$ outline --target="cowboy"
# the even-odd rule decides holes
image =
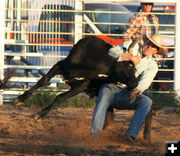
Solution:
[[[119,86],[115,84],[106,84],[102,86],[99,92],[98,99],[94,110],[92,122],[91,133],[92,136],[96,136],[103,130],[105,119],[110,118],[113,120],[115,114],[106,114],[108,108],[114,108],[119,110],[130,109],[136,110],[133,116],[129,127],[125,133],[124,137],[128,140],[132,141],[136,139],[141,129],[143,123],[147,115],[150,110],[152,104],[152,100],[147,96],[143,95],[143,92],[148,89],[155,76],[158,71],[158,66],[156,62],[153,57],[153,55],[158,54],[163,55],[168,51],[167,48],[162,46],[162,38],[159,34],[155,34],[151,36],[146,35],[143,37],[144,41],[144,45],[142,46],[137,44],[133,50],[132,54],[124,52],[124,48],[126,50],[130,43],[125,43],[126,48],[114,47],[110,49],[109,54],[118,61],[130,61],[134,62],[136,68],[136,72],[135,74],[138,79],[138,86],[130,92],[126,87]],[[109,118],[108,115],[112,115]]]

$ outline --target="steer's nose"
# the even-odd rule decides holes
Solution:
[[[138,83],[137,79],[134,79],[132,82],[132,80],[128,82],[127,87],[128,90],[131,90],[137,87]]]

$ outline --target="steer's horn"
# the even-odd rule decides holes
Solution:
[[[128,53],[132,54],[134,47],[138,41],[139,39],[140,38],[136,38],[130,45],[130,47],[129,45],[127,52],[128,50]]]

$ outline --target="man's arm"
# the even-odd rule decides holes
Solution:
[[[138,86],[131,92],[130,99],[130,104],[134,102],[136,99],[137,95],[142,93],[143,92],[147,89],[148,89],[154,78],[158,71],[158,67],[156,63],[152,64],[151,64],[149,68],[145,71],[142,74],[139,81],[138,82]]]
[[[139,56],[133,56],[133,55],[129,53],[125,53],[120,56],[121,61],[132,61],[133,62],[135,66],[139,64],[141,60],[141,57]]]
[[[153,63],[155,64],[150,64],[148,69],[146,70],[142,73],[138,82],[138,87],[137,85],[136,89],[140,90],[140,93],[144,92],[147,88],[148,89],[152,82],[158,71],[158,67],[157,63]]]
[[[158,17],[154,16],[156,15],[151,15],[153,19],[153,21],[156,31],[155,33],[159,33],[159,21]]]
[[[128,41],[124,43],[123,46],[125,47],[122,47],[122,45],[112,47],[109,51],[108,54],[113,58],[117,60],[118,62],[123,61],[131,61],[133,62],[135,66],[139,64],[141,59],[140,60],[140,56],[134,56],[130,53],[127,52],[127,50],[129,46],[132,42],[130,41]],[[139,45],[137,43],[134,47],[134,48],[133,52],[138,50],[139,49]]]
[[[132,91],[130,97],[130,102],[129,103],[131,104],[135,101],[137,96],[141,91],[138,89],[136,89]]]

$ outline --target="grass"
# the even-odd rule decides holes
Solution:
[[[152,93],[148,95],[152,100],[153,102],[153,107],[158,109],[159,108],[163,108],[164,106],[173,107],[179,107],[180,99],[180,97],[177,96],[177,94],[172,92],[173,93],[167,93],[169,94],[165,93]]]
[[[39,90],[39,91],[35,93],[29,98],[25,101],[25,107],[31,107],[35,108],[40,107],[44,107],[48,105],[53,102],[53,101],[57,95],[57,92],[56,92],[52,90],[45,91],[43,90]],[[166,94],[166,93],[151,93],[147,95],[153,100],[153,106],[156,108],[163,108],[164,106],[175,107],[179,107],[180,99],[175,93]],[[68,107],[85,108],[89,108],[94,107],[97,99],[97,97],[91,99],[84,93],[82,93],[78,95],[68,99],[62,102],[58,105],[58,107],[63,108]]]
[[[44,107],[48,105],[53,102],[57,95],[57,93],[52,91],[52,90],[44,92],[45,91],[40,90],[34,94],[29,98],[26,100],[24,106],[27,107],[36,108],[40,107]],[[96,97],[94,98],[89,98],[86,94],[82,93],[78,95],[77,95],[62,102],[58,105],[58,107],[63,108],[67,107],[84,108],[89,108],[94,106],[96,102]]]

